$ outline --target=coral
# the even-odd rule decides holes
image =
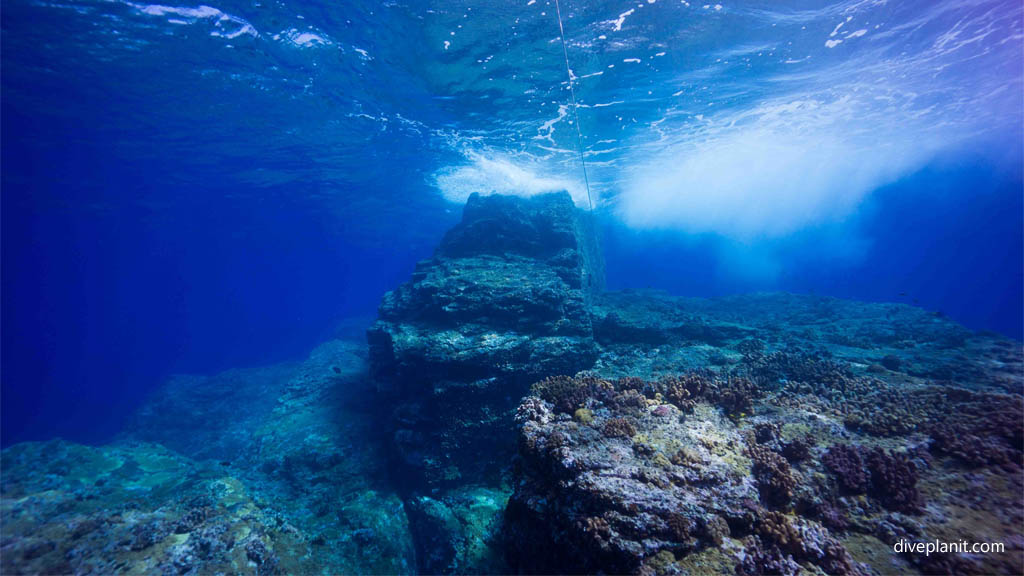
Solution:
[[[956,409],[943,409],[943,404],[936,403],[940,409],[936,411],[930,431],[933,452],[953,457],[972,467],[993,466],[1001,468],[1016,475],[1024,462],[1024,428],[1021,424],[1024,419],[1024,409],[1018,397],[999,394],[984,394],[943,388],[942,399],[957,401]]]
[[[670,459],[672,463],[682,466],[692,465],[697,466],[703,464],[703,460],[699,454],[693,450],[685,448],[682,448],[672,455]]]
[[[175,523],[173,531],[177,534],[183,534],[191,532],[206,521],[211,512],[209,506],[198,506],[191,509]]]
[[[567,418],[554,418],[543,424],[528,422],[519,428],[520,449],[514,476],[515,489],[506,511],[505,536],[511,572],[538,573],[626,573],[679,572],[679,563],[688,556],[727,537],[734,519],[745,514],[747,503],[757,499],[756,487],[743,479],[748,472],[742,453],[742,440],[734,424],[711,406],[697,402],[692,418],[670,417],[679,413],[673,405],[655,404],[637,416],[610,400],[594,411],[600,425],[595,428],[582,427]],[[572,441],[554,450],[547,449],[548,438],[563,433],[572,436]],[[660,392],[647,389],[647,382],[630,382],[625,385],[636,386],[655,396]],[[607,441],[608,435],[631,438],[630,442]],[[671,412],[659,417],[654,412],[663,405]]]
[[[661,452],[656,452],[652,459],[652,463],[660,468],[667,469],[671,469],[672,465],[673,465],[672,461]]]
[[[693,519],[683,514],[669,514],[666,519],[667,533],[668,538],[674,541],[681,542],[687,542],[692,538],[695,527],[695,523]]]
[[[776,352],[761,356],[748,356],[745,360],[745,369],[749,372],[751,379],[764,389],[776,389],[784,385],[791,387],[801,384],[807,384],[819,391],[832,389],[839,390],[845,389],[846,382],[852,378],[852,374],[847,367],[830,359],[825,352],[811,352],[796,349]]]
[[[612,392],[613,386],[607,381],[591,377],[579,377],[553,376],[540,381],[532,386],[530,393],[554,405],[556,411],[569,414],[573,414],[577,409],[584,408],[588,399],[595,396],[606,397]]]
[[[598,516],[589,516],[584,519],[581,529],[583,533],[589,535],[598,541],[608,539],[611,535],[611,530],[609,522],[605,518]]]
[[[777,443],[781,432],[781,428],[779,424],[775,422],[760,422],[755,424],[754,431],[756,442],[764,445]]]
[[[514,419],[517,424],[522,425],[530,421],[537,422],[541,424],[547,424],[553,416],[543,400],[536,396],[529,396],[517,407]]]
[[[640,415],[647,407],[647,398],[636,389],[631,388],[614,394],[610,401],[608,402],[610,406],[619,410],[626,414],[636,417]]]
[[[835,539],[827,538],[820,547],[820,555],[816,563],[826,574],[851,575],[867,574],[868,572],[860,565],[855,562],[845,547]]]
[[[684,412],[692,411],[694,402],[705,394],[712,385],[713,376],[706,372],[692,372],[674,376],[664,377],[656,383],[656,389],[662,393],[665,399],[675,405]]]
[[[737,351],[746,356],[756,356],[761,354],[765,347],[764,341],[754,338],[747,338],[738,343],[735,347]]]
[[[919,497],[916,487],[918,473],[916,465],[904,454],[886,451],[878,447],[869,451],[863,448],[846,445],[833,445],[822,458],[822,463],[834,475],[841,491],[852,494],[861,494],[866,492],[888,509],[906,512],[916,511],[919,507]]]
[[[784,457],[791,463],[797,463],[807,460],[811,455],[811,450],[816,444],[815,439],[810,434],[803,437],[794,439],[788,442],[783,442],[781,450]]]
[[[973,433],[970,427],[942,423],[934,426],[930,432],[932,440],[932,450],[939,454],[951,456],[972,467],[991,466],[997,466],[1011,470],[1015,467],[1020,465],[1019,452],[1009,447],[998,438],[983,436]]]
[[[876,448],[867,455],[867,465],[871,477],[869,494],[881,502],[888,509],[906,512],[913,512],[919,509],[919,496],[916,486],[918,479],[917,467],[905,454],[889,452]]]
[[[625,418],[618,417],[607,420],[602,427],[602,433],[607,437],[617,437],[630,438],[636,434],[636,429],[630,421]]]
[[[167,536],[169,531],[163,522],[158,520],[140,522],[133,527],[129,547],[132,551],[140,551],[154,545],[162,540]]]
[[[868,488],[868,476],[865,469],[865,464],[859,449],[848,445],[839,444],[831,446],[822,458],[822,462],[836,479],[841,490],[851,494],[861,494],[866,492]]]
[[[790,466],[784,458],[764,447],[752,442],[748,447],[748,454],[753,463],[752,469],[762,500],[767,504],[773,506],[785,506],[791,501],[796,484],[791,472]]]
[[[862,569],[851,557],[843,545],[820,526],[808,520],[774,511],[767,511],[761,515],[756,527],[756,532],[761,542],[768,544],[799,562],[808,562],[814,564],[828,574],[841,574],[845,575],[862,574]]]
[[[744,550],[741,561],[735,566],[735,573],[739,576],[763,576],[767,575],[794,576],[801,573],[801,567],[791,556],[783,554],[779,548],[774,546],[765,548],[757,537],[750,539]]]
[[[27,543],[41,530],[57,548],[35,559],[23,558],[17,545],[0,553],[0,572],[57,574],[174,573],[254,573],[241,546],[225,544],[256,532],[279,559],[281,570],[288,573],[405,573],[415,570],[415,553],[400,499],[391,488],[378,482],[388,463],[380,431],[383,415],[366,383],[365,343],[333,341],[316,348],[305,361],[197,378],[176,377],[143,409],[119,441],[96,448],[65,443],[23,444],[3,450],[0,519],[5,535]],[[198,415],[209,409],[209,422],[185,433],[177,426],[162,429],[165,420],[190,409]],[[139,441],[140,437],[159,439],[188,454]],[[343,452],[345,465],[330,465]],[[231,404],[238,418],[229,415],[226,405]],[[47,494],[45,501],[33,494]]]
[[[720,546],[726,538],[732,536],[728,522],[720,516],[715,515],[706,520],[703,532],[710,542],[716,546]]]
[[[850,379],[844,394],[832,397],[844,413],[844,423],[847,428],[876,436],[889,437],[904,435],[917,430],[927,424],[928,414],[931,409],[929,401],[921,402],[904,391],[890,387],[879,381],[868,379]]]
[[[716,381],[714,389],[708,395],[710,400],[716,403],[729,415],[734,418],[752,412],[753,400],[760,396],[760,391],[750,379],[740,376],[730,376],[725,379]]]
[[[553,376],[540,381],[533,385],[531,389],[531,394],[551,403],[558,412],[571,414],[583,406],[589,395],[586,387],[580,380],[573,377],[563,376]]]
[[[259,537],[251,536],[244,542],[244,549],[248,560],[254,563],[257,568],[256,572],[258,576],[268,576],[280,573],[278,557],[273,552]]]
[[[584,408],[580,408],[575,411],[573,415],[573,419],[578,422],[584,425],[590,425],[594,420],[594,416],[592,411],[588,409]]]
[[[804,548],[801,532],[791,523],[785,514],[775,511],[766,511],[760,518],[756,530],[763,542],[770,542],[786,553],[802,555]]]
[[[562,376],[550,377],[532,386],[532,394],[554,405],[557,411],[571,414],[591,401],[603,403],[625,414],[637,417],[647,410],[648,399],[654,402],[664,399],[684,412],[691,412],[698,401],[704,400],[718,405],[730,416],[737,417],[750,411],[753,401],[760,395],[753,382],[742,376],[719,376],[709,371],[701,370],[670,376],[665,376],[651,383],[637,378],[620,379],[613,384],[605,380],[587,376],[566,377]]]
[[[677,561],[675,556],[670,550],[661,550],[656,554],[645,562],[645,568],[657,575],[662,575],[671,573],[671,567]]]
[[[849,519],[844,511],[832,502],[826,501],[822,501],[815,504],[807,511],[813,516],[819,520],[825,527],[835,530],[845,531],[851,526]]]
[[[219,559],[224,557],[225,553],[234,546],[235,540],[228,526],[222,523],[218,523],[193,532],[185,543],[180,545],[188,548],[186,555],[203,560]],[[265,553],[270,553],[268,548]]]
[[[655,407],[651,412],[654,415],[660,417],[667,417],[672,415],[674,410],[670,405],[666,404],[662,404]]]

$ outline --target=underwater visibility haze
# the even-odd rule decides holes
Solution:
[[[1017,0],[688,1],[684,0],[219,1],[213,4],[152,4],[122,0],[3,0],[1,8],[2,390],[0,397],[0,561],[3,573],[426,573],[1019,574],[1024,568],[1024,388],[1024,6]],[[1002,549],[917,551],[900,543],[1001,543]]]

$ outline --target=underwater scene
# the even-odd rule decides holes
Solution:
[[[1016,0],[231,0],[2,0],[0,4],[1,212],[0,575],[308,575],[395,574],[891,575],[1024,574],[1024,4]]]

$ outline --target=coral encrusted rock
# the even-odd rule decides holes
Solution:
[[[419,263],[410,280],[385,296],[379,308],[379,319],[368,331],[372,374],[383,394],[393,394],[395,447],[409,479],[423,486],[468,481],[485,473],[484,462],[498,465],[508,460],[494,456],[512,448],[511,413],[533,382],[553,374],[572,374],[591,367],[598,356],[589,309],[591,296],[603,287],[603,267],[588,214],[577,209],[566,192],[527,198],[471,195],[460,224],[448,232],[432,258]]]
[[[786,432],[781,422],[731,418],[714,387],[724,381],[706,373],[687,373],[650,382],[634,377],[609,381],[588,374],[556,378],[539,383],[517,413],[519,452],[513,475],[514,490],[506,509],[504,539],[507,560],[512,571],[529,574],[598,573],[655,575],[672,574],[831,574],[858,575],[871,573],[830,528],[803,513],[807,506],[793,503],[808,493],[805,484],[813,479],[773,450],[784,450]],[[901,487],[900,493],[916,495],[906,473],[914,468],[904,457],[878,451],[876,468],[883,468],[887,485]],[[665,401],[660,389],[674,390],[688,382],[685,409]],[[567,408],[590,411],[591,421],[583,422],[567,413],[563,398],[572,398]],[[645,400],[642,408],[629,400],[638,397]],[[804,460],[812,459],[815,453],[808,448]]]
[[[743,454],[743,440],[737,428],[722,412],[704,402],[696,402],[687,415],[671,405],[650,401],[641,409],[624,400],[638,396],[634,385],[649,389],[651,384],[630,378],[612,382],[577,376],[578,388],[587,392],[582,402],[594,417],[588,425],[577,421],[540,396],[527,397],[518,413],[519,453],[514,475],[515,491],[506,508],[505,529],[506,558],[514,571],[521,573],[670,573],[681,570],[675,563],[698,550],[716,550],[733,529],[750,533],[760,511],[756,484],[750,480],[751,463]]]

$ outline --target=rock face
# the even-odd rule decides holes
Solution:
[[[394,395],[394,441],[401,464],[415,481],[431,485],[480,477],[488,472],[483,463],[502,466],[501,449],[511,447],[511,412],[532,383],[551,374],[572,374],[592,366],[598,354],[588,307],[593,295],[603,287],[603,268],[588,215],[576,209],[567,192],[527,198],[473,195],[466,205],[462,222],[447,233],[432,259],[419,263],[410,281],[385,296],[379,308],[379,319],[368,332],[372,374],[382,392]]]

